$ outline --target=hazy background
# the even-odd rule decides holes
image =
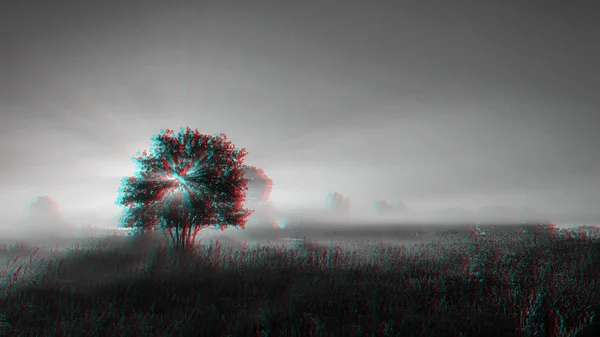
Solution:
[[[113,227],[121,210],[115,203],[121,178],[133,174],[132,156],[151,145],[150,138],[164,128],[192,127],[208,134],[225,132],[231,141],[249,151],[245,164],[261,167],[273,180],[272,202],[277,216],[325,214],[328,192],[338,192],[351,199],[351,216],[364,222],[375,217],[372,205],[375,200],[402,201],[416,215],[443,219],[449,206],[469,211],[500,205],[505,211],[529,207],[560,225],[600,223],[599,83],[600,10],[582,3],[558,1],[493,3],[432,1],[394,3],[379,1],[170,1],[153,4],[148,1],[54,1],[45,3],[19,0],[0,11],[0,207],[5,224],[28,216],[27,205],[44,195],[55,201],[58,212],[69,223]]]

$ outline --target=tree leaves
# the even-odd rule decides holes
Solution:
[[[228,226],[239,226],[243,228],[251,211],[242,207],[246,194],[248,179],[244,177],[247,166],[243,165],[243,159],[247,153],[244,149],[236,149],[232,143],[227,141],[225,134],[210,136],[200,134],[198,130],[191,130],[189,127],[177,134],[168,129],[153,137],[153,146],[150,153],[145,151],[133,159],[137,166],[136,176],[124,178],[121,183],[119,198],[116,203],[127,208],[122,219],[122,226],[144,230],[156,227],[182,229],[175,231],[184,236],[198,231],[182,230],[191,226],[200,228],[210,226],[217,226],[222,229]],[[189,236],[177,239],[178,244],[182,242],[189,242]]]

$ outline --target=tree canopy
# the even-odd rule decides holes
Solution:
[[[197,130],[192,130],[188,127],[175,134],[170,129],[164,130],[153,137],[153,146],[150,152],[145,151],[132,159],[137,167],[135,175],[123,178],[116,204],[126,207],[121,222],[121,227],[132,228],[142,231],[157,229],[165,229],[177,247],[185,247],[191,244],[200,230],[210,226],[221,229],[231,226],[244,228],[251,211],[242,207],[246,197],[248,179],[244,177],[244,168],[243,159],[247,153],[245,149],[236,149],[223,133],[212,136],[202,134]]]

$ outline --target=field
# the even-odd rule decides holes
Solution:
[[[372,242],[360,246],[322,245],[306,241],[297,246],[283,247],[269,246],[227,245],[217,242],[196,245],[191,252],[176,252],[161,246],[121,243],[116,240],[91,241],[65,252],[26,246],[5,246],[2,251],[0,317],[0,328],[6,336],[454,336],[598,336],[600,331],[595,314],[600,310],[600,233],[580,230],[520,234],[492,233],[448,240],[434,240],[412,248],[380,242]]]

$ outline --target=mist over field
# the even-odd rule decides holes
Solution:
[[[501,233],[516,231],[519,225],[529,225],[545,223],[547,219],[528,209],[491,208],[474,211],[458,208],[435,212],[419,212],[407,209],[391,213],[373,210],[365,214],[340,213],[331,208],[313,209],[299,209],[295,211],[280,212],[276,209],[254,204],[255,213],[250,217],[245,229],[235,228],[228,228],[222,231],[210,227],[202,229],[196,239],[206,243],[216,240],[230,244],[264,244],[271,243],[289,246],[290,242],[285,240],[305,237],[320,243],[385,241],[392,243],[415,244],[441,238],[441,234],[452,228],[459,237],[467,236],[475,229],[474,225],[478,224],[479,229]],[[86,223],[76,223],[62,216],[59,206],[49,196],[38,198],[27,207],[21,220],[17,222],[0,226],[0,243],[10,244],[20,242],[35,244],[58,244],[63,247],[92,238],[101,238],[119,234],[124,236],[125,230],[115,231],[119,224],[119,215],[114,216],[109,221],[94,223],[90,217]]]
[[[250,4],[203,1],[137,5],[135,1],[104,1],[93,4],[63,1],[28,6],[17,4],[0,14],[3,48],[0,58],[0,211],[3,233],[46,236],[84,225],[115,228],[121,210],[115,203],[121,178],[133,175],[132,156],[150,146],[150,138],[162,129],[196,128],[205,134],[225,133],[236,146],[249,151],[244,163],[261,168],[273,181],[271,217],[279,224],[303,219],[305,228],[332,226],[374,226],[384,222],[430,223],[476,221],[505,221],[533,217],[565,226],[600,223],[600,170],[598,120],[598,47],[597,12],[566,3],[528,4],[505,2],[493,5],[460,7],[447,4],[374,4],[352,1],[339,5],[303,1],[286,7],[267,1]],[[48,196],[57,204],[60,219],[30,218],[26,208],[39,196]],[[330,219],[326,196],[336,190],[350,199],[350,215],[342,219]],[[372,211],[374,201],[405,202],[408,212],[395,219]],[[246,226],[250,237],[253,228],[272,228],[257,216]]]

